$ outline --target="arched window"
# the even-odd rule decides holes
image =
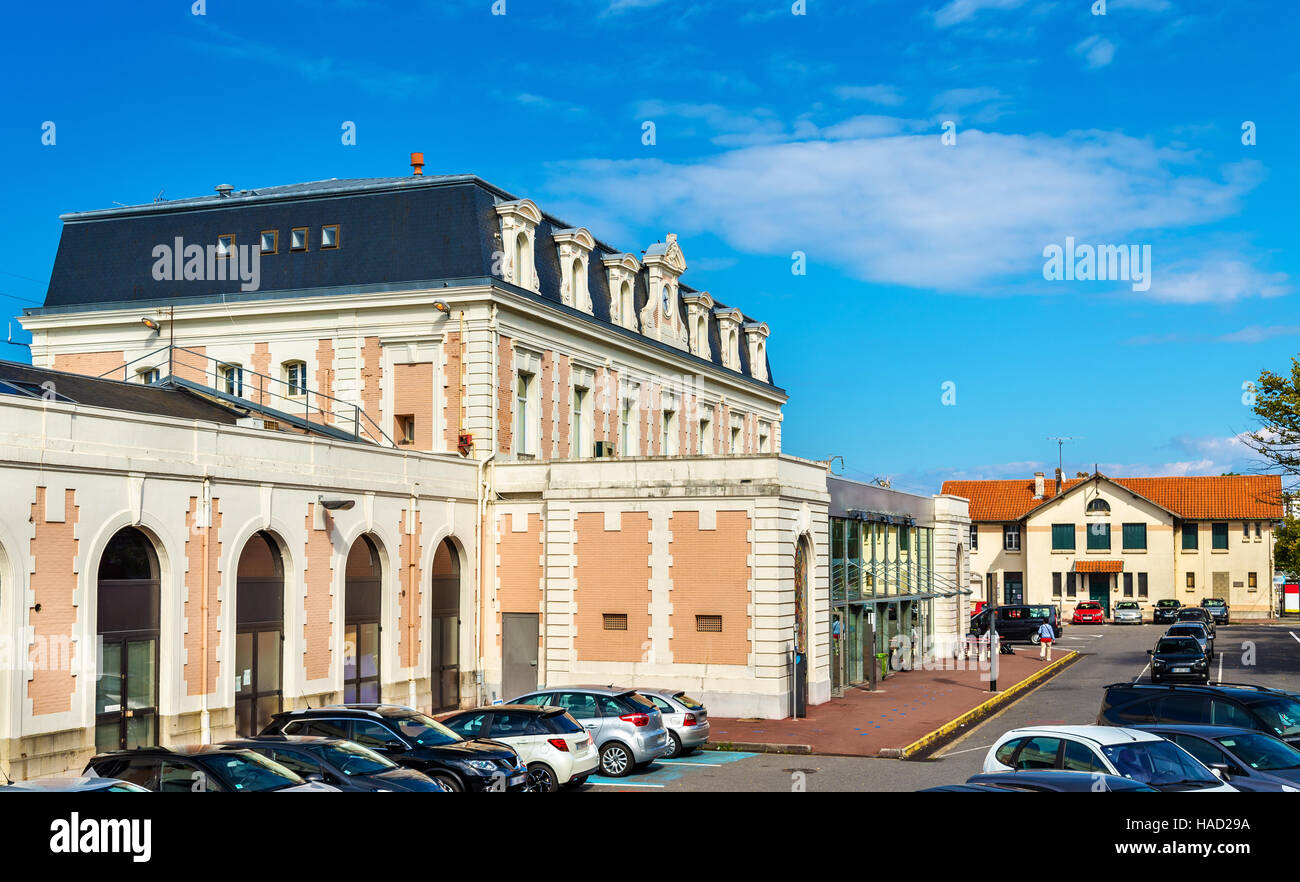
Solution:
[[[160,615],[160,569],[158,555],[150,538],[137,528],[127,527],[115,534],[104,551],[97,571],[97,631],[101,664],[94,685],[96,693],[95,744],[99,751],[151,746],[157,743],[157,682]]]
[[[286,389],[286,394],[292,397],[305,394],[306,388],[306,362],[299,360],[284,362],[283,367],[283,378]]]
[[[1086,508],[1087,514],[1109,514],[1111,510],[1109,503],[1099,497],[1089,502]]]
[[[697,319],[696,340],[696,350],[698,354],[706,355],[708,351],[707,330],[707,319],[702,315]]]
[[[432,707],[436,710],[453,709],[459,706],[460,697],[459,682],[459,643],[461,579],[460,556],[455,543],[449,538],[443,540],[436,551],[433,563],[430,636]]]
[[[586,309],[588,299],[587,282],[584,263],[581,258],[576,258],[573,262],[571,269],[571,275],[573,286],[573,296],[572,305],[578,308]]]
[[[235,688],[236,733],[241,736],[256,735],[282,707],[282,652],[284,579],[284,564],[279,545],[269,533],[257,532],[249,539],[239,557],[236,576],[236,650],[235,669],[237,673]]]
[[[629,282],[623,281],[620,292],[620,319],[624,327],[631,329],[635,329],[636,325],[635,316],[635,310],[632,286]]]
[[[526,233],[520,232],[516,238],[513,258],[514,268],[513,272],[514,276],[512,281],[518,286],[527,287],[527,278],[524,271],[528,257],[528,241]]]
[[[344,607],[345,625],[344,652],[344,703],[377,703],[380,699],[380,632],[382,565],[377,545],[369,535],[363,535],[353,544],[346,562]]]

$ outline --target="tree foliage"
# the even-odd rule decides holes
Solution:
[[[1300,357],[1292,358],[1290,375],[1280,375],[1266,370],[1261,373],[1255,392],[1256,396],[1253,408],[1261,427],[1246,439],[1247,444],[1289,475],[1300,477]]]

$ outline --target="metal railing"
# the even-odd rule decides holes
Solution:
[[[166,383],[170,378],[197,383],[213,391],[214,396],[225,401],[256,406],[271,417],[280,414],[308,423],[343,431],[360,440],[391,447],[398,446],[361,407],[307,387],[304,377],[296,383],[250,370],[242,365],[230,363],[184,347],[168,345],[131,360],[98,376],[131,381],[133,366],[142,365],[133,373],[158,372],[157,383]]]

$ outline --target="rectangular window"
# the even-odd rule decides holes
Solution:
[[[1068,598],[1073,598],[1077,596],[1077,586],[1076,573],[1072,572],[1066,573],[1066,594]]]
[[[972,524],[969,531],[969,546],[971,551],[975,551],[978,550],[978,525]]]
[[[1144,598],[1148,597],[1148,574],[1144,572],[1138,573],[1138,595],[1140,598]]]
[[[743,440],[741,427],[733,427],[731,430],[731,453],[737,455],[743,453]]]
[[[219,374],[220,386],[228,395],[243,396],[242,375],[242,366],[235,364],[226,364],[220,366],[218,370]]]
[[[1008,551],[1020,551],[1020,533],[1018,525],[1003,525],[1004,549]]]
[[[676,411],[663,411],[661,418],[661,438],[660,451],[663,456],[675,455],[677,435],[676,428]]]
[[[160,377],[160,372],[158,368],[147,368],[136,371],[136,376],[139,383],[148,384],[156,383]]]
[[[632,436],[632,402],[631,398],[625,398],[622,403],[620,418],[620,439],[623,456],[635,456],[634,440]]]
[[[1191,522],[1182,524],[1182,550],[1198,550],[1198,524],[1194,522]]]
[[[1124,523],[1122,527],[1122,544],[1124,550],[1147,550],[1147,525],[1143,523]]]
[[[339,224],[322,226],[321,231],[321,249],[331,249],[339,247]]]
[[[708,455],[713,453],[713,447],[711,423],[709,419],[701,419],[699,422],[698,439],[699,449],[699,454],[704,455]]]
[[[1192,592],[1195,588],[1195,573],[1190,571],[1186,573],[1186,589]]]
[[[1255,522],[1255,538],[1258,542],[1262,537],[1262,522]]]
[[[229,258],[232,254],[235,246],[236,238],[235,234],[225,234],[217,236],[217,243],[216,256],[219,258]]]
[[[1123,575],[1123,596],[1128,597],[1133,597],[1133,574],[1126,571]]]
[[[900,552],[905,552],[910,550],[910,529],[901,525],[898,529],[898,546]]]
[[[260,233],[260,250],[262,254],[275,254],[278,250],[278,230],[267,230]]]
[[[1250,537],[1250,526],[1249,522],[1243,521],[1242,526],[1242,535],[1243,541],[1248,541]]]
[[[697,632],[719,633],[722,632],[722,615],[696,615],[696,628]]]
[[[415,443],[415,419],[414,415],[408,414],[399,415],[395,418],[398,440],[399,444],[409,445]]]
[[[1052,550],[1057,551],[1073,551],[1076,547],[1076,529],[1073,523],[1067,524],[1052,524]]]
[[[759,422],[759,452],[764,454],[771,453],[770,440],[770,424],[765,422]]]
[[[1226,550],[1228,547],[1228,524],[1226,523],[1212,523],[1212,550]]]
[[[571,457],[584,457],[590,454],[586,439],[586,434],[584,422],[584,413],[588,390],[580,387],[574,387],[572,409],[572,430]]]
[[[1247,585],[1249,591],[1256,591],[1258,587],[1257,572],[1249,572],[1248,574]]]
[[[521,372],[517,376],[517,383],[514,422],[514,451],[517,456],[526,457],[531,454],[529,400],[533,375]]]
[[[628,619],[627,614],[617,614],[605,613],[603,616],[603,630],[610,631],[626,631],[628,628]]]
[[[291,232],[290,246],[292,251],[303,251],[307,250],[308,244],[308,228],[293,228]]]
[[[306,365],[303,361],[286,363],[285,368],[285,378],[289,396],[300,396],[305,394]]]
[[[1111,538],[1110,523],[1091,523],[1086,527],[1087,537],[1087,550],[1109,550],[1111,546]]]
[[[1054,598],[1058,598],[1062,596],[1062,573],[1058,572],[1053,572],[1052,577],[1052,595]]]

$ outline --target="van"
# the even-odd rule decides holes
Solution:
[[[1000,639],[1009,642],[1028,642],[1034,644],[1039,642],[1039,628],[1045,621],[1052,625],[1054,640],[1060,638],[1063,626],[1056,607],[1049,604],[1027,604],[1023,605],[1006,605],[984,610],[972,616],[970,622],[970,632],[982,637],[989,631],[990,615],[996,615],[997,631]]]

